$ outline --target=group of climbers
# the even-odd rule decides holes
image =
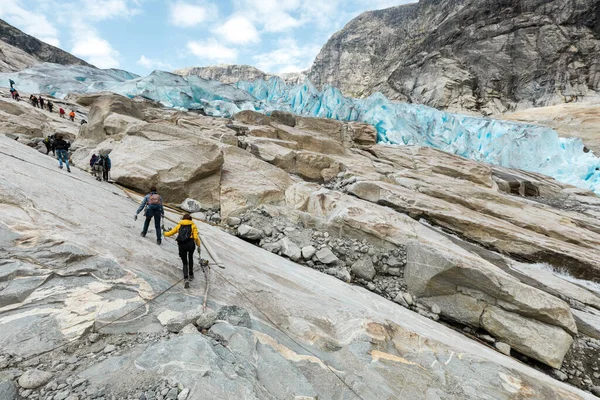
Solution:
[[[48,99],[44,99],[41,95],[37,96],[32,94],[29,98],[31,105],[36,108],[45,109],[52,113],[54,108],[54,104]],[[9,79],[11,97],[15,100],[20,101],[20,96],[18,92],[14,87],[15,83],[12,79]],[[76,115],[75,110],[71,110],[69,114],[69,119],[71,122],[75,122]],[[67,112],[61,107],[59,110],[59,115],[61,118],[65,118]],[[86,123],[88,122],[82,119],[82,124]]]
[[[96,180],[101,181],[109,181],[109,175],[112,165],[112,163],[108,154],[103,155],[99,155],[93,154],[91,158],[89,163],[91,170],[92,175],[96,177]]]
[[[164,208],[162,198],[158,193],[157,188],[153,186],[148,194],[143,199],[133,219],[137,221],[139,213],[144,210],[145,219],[141,236],[146,237],[152,218],[154,222],[156,233],[157,243],[159,246],[162,242],[161,234],[163,230],[165,237],[170,237],[177,234],[176,240],[178,245],[179,253],[182,262],[184,281],[184,287],[189,289],[190,281],[194,280],[193,259],[194,253],[197,247],[199,254],[201,242],[199,236],[197,227],[189,214],[183,215],[182,219],[174,228],[169,230],[161,229],[161,219],[164,218]]]

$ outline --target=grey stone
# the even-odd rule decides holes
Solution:
[[[177,398],[177,400],[187,400],[188,396],[190,392],[191,391],[187,388],[184,388],[179,394]]]
[[[83,379],[81,378],[74,381],[71,386],[74,387],[74,388],[79,386],[82,385],[87,382],[87,379]]]
[[[165,326],[169,332],[175,333],[179,333],[184,327],[197,321],[202,314],[201,308],[197,308],[175,316],[171,318],[166,322]]]
[[[496,342],[495,345],[496,349],[497,349],[502,353],[508,356],[510,356],[511,347],[507,344],[502,342]]]
[[[189,324],[185,326],[181,331],[182,334],[195,334],[199,333],[197,328],[193,324]]]
[[[337,264],[339,260],[335,254],[328,247],[324,247],[316,252],[316,256],[319,261],[324,264],[328,265]]]
[[[54,395],[53,400],[63,400],[67,399],[70,395],[71,394],[69,390],[64,390]]]
[[[166,398],[170,400],[176,400],[178,396],[178,389],[176,388],[171,388],[167,394]]]
[[[376,275],[376,271],[372,262],[369,258],[365,258],[359,260],[352,264],[351,269],[352,273],[358,277],[364,279],[371,282]]]
[[[277,110],[272,112],[270,116],[273,121],[292,127],[296,127],[296,118],[293,113],[282,111]]]
[[[265,237],[265,235],[263,231],[245,224],[243,224],[238,227],[238,235],[243,238],[245,239],[252,240],[259,240]]]
[[[529,319],[493,306],[488,306],[483,313],[481,320],[482,327],[495,336],[508,344],[517,351],[544,363],[554,368],[559,369],[566,354],[574,339],[560,327],[546,324],[542,322]]]
[[[263,249],[272,253],[276,253],[280,251],[281,249],[281,244],[278,242],[274,242],[276,243],[264,243],[262,246]]]
[[[280,244],[281,253],[293,261],[299,261],[302,255],[301,250],[298,245],[297,245],[288,238],[285,237],[278,242],[279,246]]]
[[[413,298],[411,294],[407,292],[402,292],[402,295],[407,303],[409,304],[407,305],[413,305]]]
[[[316,248],[314,246],[310,245],[308,246],[306,246],[301,249],[302,255],[302,256],[305,260],[309,260],[314,256],[316,252]]]
[[[210,329],[215,323],[217,319],[217,314],[218,313],[210,311],[212,312],[205,313],[200,315],[198,319],[196,321],[196,326],[200,329]]]
[[[574,309],[571,309],[572,313],[576,323],[579,332],[584,334],[595,339],[600,339],[600,311],[592,311],[590,308],[590,312],[586,312]]]
[[[407,308],[409,307],[409,305],[406,301],[404,297],[402,292],[401,292],[394,298],[394,302],[395,302]]]
[[[250,315],[247,310],[237,306],[224,306],[219,308],[216,314],[216,320],[226,321],[235,326],[242,326],[248,328],[252,327],[252,323]]]
[[[228,218],[227,219],[227,223],[228,225],[233,227],[237,226],[241,224],[241,219],[237,217],[230,217]]]
[[[189,198],[188,198],[181,203],[180,208],[189,213],[196,213],[201,211],[202,209],[202,205],[196,200]]]
[[[54,374],[36,369],[32,369],[25,372],[18,380],[20,386],[25,389],[35,389],[48,383],[52,378]]]
[[[590,389],[590,390],[594,395],[600,397],[600,386],[595,386]]]
[[[565,381],[568,379],[568,375],[561,371],[562,370],[555,369],[553,372],[557,379],[561,381]]]
[[[106,354],[110,353],[116,350],[116,346],[111,344],[109,344],[104,348],[103,352]]]

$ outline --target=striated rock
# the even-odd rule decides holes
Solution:
[[[576,309],[571,309],[579,332],[595,339],[600,340],[600,311],[589,309],[588,312],[581,311]]]
[[[247,310],[237,306],[223,306],[217,310],[216,315],[216,320],[226,321],[230,323],[231,325],[249,328],[251,328],[252,324],[251,318]]]
[[[561,367],[564,356],[569,349],[574,339],[561,328],[522,317],[518,315],[501,309],[496,307],[491,306],[486,308],[481,318],[481,323],[482,327],[497,337],[501,338],[514,349],[522,353],[557,369]]]
[[[17,388],[12,378],[9,374],[0,373],[0,398],[8,400],[17,400],[19,397]]]
[[[198,318],[196,322],[196,326],[200,329],[210,329],[215,323],[217,319],[217,313],[212,311],[207,313],[203,314]]]
[[[496,348],[502,353],[508,356],[510,356],[511,347],[507,344],[502,342],[496,342],[495,345]]]

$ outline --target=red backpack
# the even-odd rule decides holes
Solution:
[[[148,202],[149,205],[160,205],[162,204],[160,195],[156,194],[158,193],[153,193],[151,194],[150,194]]]

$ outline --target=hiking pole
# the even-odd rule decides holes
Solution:
[[[206,309],[209,291],[210,286],[210,282],[209,278],[210,278],[209,272],[210,274],[210,269],[208,260],[204,261],[201,257],[201,250],[199,245],[198,250],[199,262],[204,273],[205,277],[206,286],[205,289],[203,305],[203,313],[206,313]]]

